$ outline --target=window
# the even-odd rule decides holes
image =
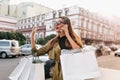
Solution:
[[[85,21],[84,19],[83,24],[84,29],[86,29],[86,19]]]
[[[11,43],[12,47],[16,47],[16,43],[14,42]]]
[[[44,14],[41,16],[42,20],[46,19],[45,18],[45,14]]]
[[[26,23],[26,20],[24,20],[24,23]]]
[[[96,32],[97,32],[97,27],[98,27],[94,22],[93,27],[93,31]]]
[[[37,16],[37,20],[39,20],[39,17],[41,16]]]
[[[24,10],[22,13],[25,17],[26,13]]]
[[[9,46],[9,42],[4,41],[0,41],[0,46]]]
[[[23,24],[23,20],[21,20],[21,24]]]
[[[27,26],[24,26],[24,30],[26,27]]]
[[[35,21],[34,17],[33,16],[32,21]]]
[[[38,39],[38,35],[36,34],[35,36],[35,40],[37,40]]]
[[[53,18],[54,20],[56,16],[56,12],[54,11],[53,11]]]
[[[32,24],[33,27],[36,25]]]
[[[29,17],[28,22],[30,22],[30,18]]]
[[[42,22],[42,26],[44,26],[44,22]]]
[[[90,29],[88,28],[89,26],[89,19],[88,21],[87,19],[86,24],[87,29]]]
[[[37,26],[39,26],[39,23],[37,23]]]
[[[28,25],[28,28],[30,28],[30,25]]]
[[[84,18],[82,18],[81,21],[81,27],[85,26],[84,25]]]
[[[92,25],[91,24],[93,23],[89,22],[88,25],[88,29],[91,30],[92,30]]]
[[[65,16],[69,15],[68,14],[69,9],[67,9],[69,8],[65,9]]]
[[[62,12],[63,11],[59,10],[59,17],[61,17]]]
[[[31,48],[31,45],[26,45],[26,48]]]
[[[40,38],[43,38],[43,34],[40,34]]]

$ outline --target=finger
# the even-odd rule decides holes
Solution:
[[[36,27],[31,28],[34,30]]]

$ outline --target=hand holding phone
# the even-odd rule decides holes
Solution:
[[[68,25],[66,23],[62,28],[62,29],[66,36],[69,34],[68,27]]]

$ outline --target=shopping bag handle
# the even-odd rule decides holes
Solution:
[[[80,49],[74,49],[70,50],[66,49],[64,49],[63,48],[62,53],[67,54],[75,54],[80,53],[84,53],[84,50]]]
[[[39,55],[38,57],[36,52],[34,55],[33,53],[33,58],[32,63],[36,63],[34,64],[38,63],[42,63],[43,62],[39,59]]]
[[[84,55],[85,52],[83,48],[79,48],[81,49],[76,49],[72,50],[72,54],[83,53]]]

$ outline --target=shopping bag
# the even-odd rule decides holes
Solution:
[[[42,62],[39,58],[39,56],[34,55],[32,62],[33,64],[32,63],[31,68],[28,80],[45,80],[44,66],[44,62],[43,64]]]
[[[19,80],[28,80],[30,71],[31,70],[32,60],[30,59],[29,61],[29,58],[21,74],[18,79]]]
[[[60,56],[62,69],[63,76],[63,80],[81,80],[93,78],[100,76],[100,73],[97,62],[94,52],[95,51],[84,52],[80,50],[73,50],[73,51],[71,50],[67,51],[69,50],[64,51],[66,50],[62,50],[62,55]],[[65,54],[68,53],[70,54]]]
[[[31,69],[28,80],[45,80],[44,69],[44,63],[39,63],[41,64],[36,63],[38,64],[32,64]]]
[[[22,59],[17,66],[10,75],[9,78],[11,80],[45,80],[44,71],[44,63],[41,63],[41,62],[38,57],[32,57],[35,59],[31,59],[30,57],[30,59],[25,57],[25,58]]]
[[[9,77],[10,80],[18,80],[19,76],[21,75],[23,70],[27,63],[28,59],[26,58],[22,58],[18,65],[17,66],[12,72]]]

